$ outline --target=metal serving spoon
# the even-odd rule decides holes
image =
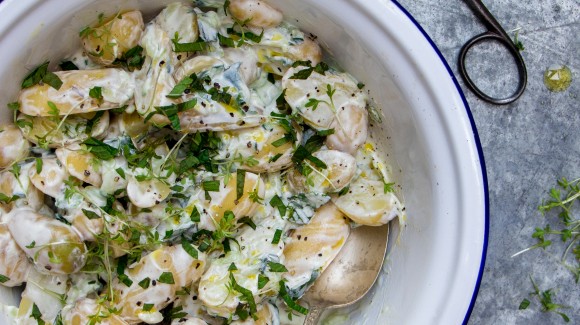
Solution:
[[[358,301],[368,292],[375,282],[380,272],[385,257],[389,230],[389,224],[378,227],[362,226],[352,230],[343,248],[334,260],[300,300],[309,304],[309,312],[303,325],[316,325],[323,311],[328,308],[337,308],[350,305]]]

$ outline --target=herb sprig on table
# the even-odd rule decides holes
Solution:
[[[560,240],[565,246],[564,250],[561,254],[560,263],[574,275],[577,284],[580,280],[580,220],[573,215],[573,209],[576,202],[580,200],[580,178],[570,181],[566,177],[557,181],[557,186],[549,190],[549,199],[543,201],[538,208],[539,212],[550,221],[556,215],[556,222],[552,222],[552,227],[549,223],[544,227],[537,227],[532,235],[537,243],[513,255],[513,257],[534,249],[539,248],[546,249],[554,246],[554,241]],[[534,290],[530,295],[537,297],[541,305],[542,312],[553,312],[561,316],[565,322],[570,322],[569,317],[561,310],[570,307],[559,304],[553,302],[554,293],[554,289],[540,290],[532,278],[530,277]],[[530,304],[529,299],[525,299],[520,303],[519,310],[527,309]]]

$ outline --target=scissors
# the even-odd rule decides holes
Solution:
[[[486,27],[487,31],[469,40],[462,48],[459,55],[459,72],[469,88],[480,98],[486,102],[498,105],[503,105],[511,103],[518,99],[523,93],[527,84],[527,72],[525,63],[518,49],[505,31],[485,6],[481,0],[465,0],[475,14]],[[516,62],[519,77],[517,88],[513,94],[504,98],[496,98],[488,95],[478,88],[469,76],[465,67],[467,53],[471,48],[480,43],[486,41],[496,41],[505,46]]]

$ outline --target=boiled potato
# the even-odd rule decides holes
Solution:
[[[350,183],[356,172],[357,166],[355,158],[349,154],[340,151],[332,150],[321,150],[314,153],[313,156],[319,159],[326,164],[327,168],[324,169],[313,166],[316,170],[311,171],[309,175],[305,176],[297,170],[294,169],[288,173],[288,181],[293,190],[298,193],[303,192],[328,193],[338,192]]]
[[[332,200],[339,209],[353,221],[359,224],[373,226],[379,226],[387,223],[398,215],[398,208],[400,204],[394,193],[384,191],[384,182],[363,178],[359,178],[351,184],[348,192],[344,195],[333,198]]]
[[[0,247],[3,247],[0,251],[0,274],[8,278],[5,282],[1,282],[0,284],[9,287],[18,286],[25,282],[27,279],[31,264],[28,261],[26,253],[17,245],[6,224],[0,223]]]
[[[243,22],[247,22],[248,25],[253,27],[266,28],[278,26],[282,21],[283,17],[282,13],[265,2],[258,0],[231,0],[228,8],[232,15],[238,20]]]
[[[54,198],[62,197],[66,185],[65,183],[69,178],[69,174],[62,164],[55,158],[47,158],[42,160],[42,166],[39,174],[36,167],[38,162],[33,162],[33,168],[28,169],[28,176],[35,187],[44,193]]]
[[[124,325],[129,324],[124,321],[118,316],[113,313],[110,313],[107,307],[99,304],[93,299],[87,298],[83,298],[75,302],[74,306],[68,306],[63,309],[62,319],[66,325],[84,325],[89,323],[92,315],[102,315],[101,321],[103,324],[116,325]]]
[[[116,59],[120,59],[124,53],[136,46],[137,46],[143,32],[144,25],[142,16],[140,11],[130,11],[119,13],[105,20],[97,26],[85,28],[81,33],[81,41],[86,52],[93,61],[104,66],[112,65]]]
[[[79,145],[56,149],[56,155],[58,159],[66,169],[68,173],[82,181],[98,187],[102,184],[101,170],[99,162],[95,156],[89,152],[83,151]]]
[[[194,258],[185,251],[181,245],[164,246],[146,255],[137,263],[124,272],[133,282],[129,288],[116,278],[112,285],[115,295],[114,305],[122,310],[119,316],[129,324],[135,324],[160,316],[160,311],[176,299],[175,292],[183,287],[189,286],[200,278],[205,268],[206,260],[206,255],[198,251],[198,258]],[[138,283],[146,278],[150,279],[148,288],[143,288]],[[143,304],[152,304],[155,306],[149,311],[143,311]],[[167,281],[169,276],[172,281]]]
[[[350,231],[350,226],[344,215],[331,202],[318,209],[312,218],[309,223],[297,229],[291,236],[284,249],[285,262],[288,272],[284,276],[287,281],[287,287],[294,289],[299,288],[309,282],[313,274],[322,273],[337,255],[348,238]]]
[[[53,148],[57,148],[80,143],[91,137],[98,138],[102,138],[109,127],[109,113],[106,111],[71,115],[60,118],[34,117],[21,114],[16,118],[24,123],[21,129],[25,138],[29,141],[42,147]],[[91,122],[93,127],[88,128]]]
[[[19,208],[12,211],[6,218],[8,219],[7,224],[11,234],[18,245],[28,256],[33,262],[38,270],[52,274],[69,274],[78,272],[85,264],[87,257],[87,249],[80,237],[71,227],[55,219],[40,214],[28,208]]]
[[[236,191],[237,177],[236,173],[231,173],[227,185],[222,178],[219,182],[219,191],[215,192],[212,191],[208,192],[211,199],[210,201],[203,200],[203,206],[211,215],[214,221],[219,223],[226,211],[232,211],[236,219],[251,215],[259,205],[250,198],[250,193],[255,190],[258,194],[258,196],[263,197],[265,188],[264,183],[260,176],[250,172],[246,172],[244,182],[243,193],[239,200],[236,200]]]
[[[0,128],[0,168],[5,168],[25,157],[28,155],[30,146],[29,142],[25,139],[20,129],[14,125],[7,125]]]
[[[122,107],[131,101],[136,88],[131,74],[121,69],[108,68],[110,69],[58,71],[54,73],[64,82],[58,90],[46,84],[38,84],[22,90],[19,96],[20,112],[30,116],[65,116],[71,114],[85,113]],[[102,98],[95,98],[90,96],[91,89],[100,89]]]

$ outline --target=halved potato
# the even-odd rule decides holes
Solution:
[[[26,115],[35,116],[54,116],[84,113],[121,107],[128,104],[133,97],[135,86],[132,76],[127,72],[121,69],[108,69],[82,70],[60,71],[54,73],[64,82],[58,91],[47,84],[40,84],[21,90],[19,97],[20,111]],[[95,99],[96,95],[90,96],[91,89],[100,89],[102,97]]]
[[[353,182],[350,186],[349,191],[344,195],[333,198],[332,200],[339,209],[352,220],[359,224],[371,226],[379,226],[387,223],[398,215],[398,210],[397,208],[400,204],[394,193],[390,192],[385,193],[383,181],[367,179],[361,177]]]
[[[28,155],[30,146],[29,142],[25,139],[20,129],[14,125],[7,125],[0,128],[0,168],[5,168]]]
[[[111,65],[116,59],[120,59],[124,53],[138,44],[142,34],[144,26],[143,19],[140,11],[135,10],[117,14],[107,19],[102,23],[95,27],[87,27],[81,33],[81,41],[86,52],[93,61],[99,64],[106,66]]]
[[[7,217],[7,224],[10,232],[19,246],[30,258],[38,269],[53,274],[70,274],[78,272],[85,264],[87,257],[87,249],[80,237],[71,227],[53,218],[47,217],[36,212],[28,208],[20,208],[12,211]]]

